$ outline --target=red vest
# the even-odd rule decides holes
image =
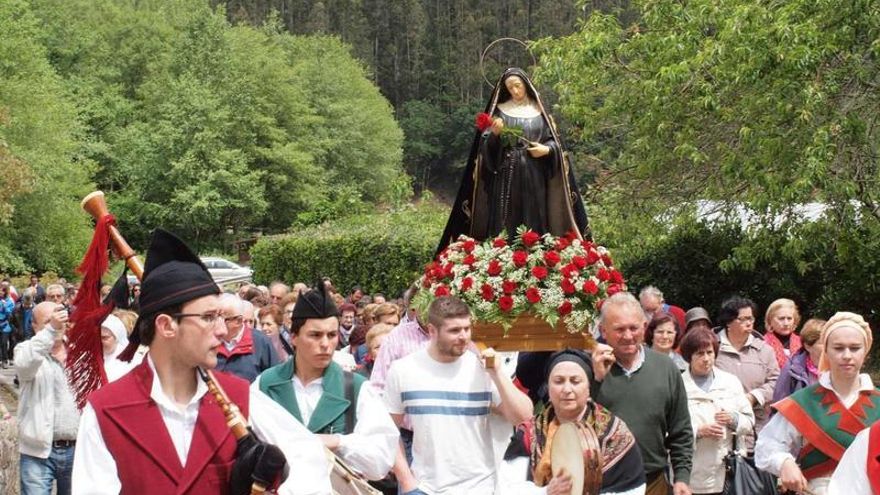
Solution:
[[[873,424],[869,432],[869,436],[867,460],[866,471],[874,494],[880,495],[880,421]]]
[[[180,462],[157,405],[150,397],[153,374],[146,360],[122,378],[103,387],[91,395],[89,401],[95,411],[103,439],[116,464],[122,487],[121,494],[146,493],[188,495],[208,495],[227,494],[231,469],[235,459],[236,441],[227,425],[223,412],[211,393],[206,393],[200,402],[198,416],[185,468]],[[239,406],[246,418],[248,414],[249,386],[247,382],[231,375],[215,372],[215,376],[233,402]]]

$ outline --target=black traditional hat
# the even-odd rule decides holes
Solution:
[[[300,294],[296,301],[293,311],[292,318],[297,319],[322,319],[339,316],[339,311],[323,281],[319,281],[314,288]]]
[[[162,229],[155,229],[152,234],[150,245],[147,251],[144,272],[139,299],[139,316],[135,327],[138,331],[132,333],[129,346],[119,359],[127,358],[129,351],[133,353],[141,342],[140,328],[143,320],[152,317],[161,310],[193,300],[203,296],[220,294],[221,291],[200,259],[183,241],[171,233]]]

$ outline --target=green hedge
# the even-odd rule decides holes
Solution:
[[[381,292],[391,297],[397,297],[419,276],[425,264],[430,261],[448,215],[448,209],[434,204],[423,203],[392,212],[357,215],[300,230],[287,235],[261,238],[250,251],[255,282],[266,283],[279,279],[287,283],[304,282],[310,285],[320,277],[329,277],[338,289],[345,292],[355,285],[359,285],[368,293]]]

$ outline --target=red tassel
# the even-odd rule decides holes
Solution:
[[[84,276],[76,297],[73,302],[74,310],[71,316],[72,326],[68,333],[68,354],[67,361],[68,379],[80,409],[84,407],[90,393],[107,383],[103,360],[103,350],[101,340],[101,324],[114,308],[112,301],[102,305],[100,290],[103,276],[107,271],[109,263],[109,249],[110,227],[115,224],[115,219],[111,214],[98,219],[92,241],[77,271]]]

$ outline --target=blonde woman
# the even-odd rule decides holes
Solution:
[[[801,339],[796,332],[798,326],[800,322],[800,314],[794,300],[781,298],[772,302],[768,307],[765,314],[765,330],[764,341],[773,349],[780,369],[784,368],[788,362],[802,347]]]

